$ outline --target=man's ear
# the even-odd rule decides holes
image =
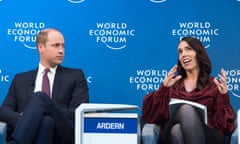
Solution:
[[[38,46],[38,50],[40,53],[44,51],[45,47],[43,43],[39,43]]]

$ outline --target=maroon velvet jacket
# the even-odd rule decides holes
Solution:
[[[210,83],[206,87],[199,91],[195,90],[191,92],[186,92],[182,82],[177,88],[168,87],[164,87],[162,84],[159,89],[146,95],[143,100],[142,117],[144,122],[150,123],[163,124],[167,122],[169,118],[169,104],[170,98],[179,98],[188,100],[196,102],[203,104],[207,106],[208,123],[208,127],[217,129],[222,135],[229,134],[234,130],[235,126],[234,122],[236,118],[236,116],[230,102],[228,93],[226,94],[220,94],[216,85],[213,81],[213,78],[209,78]]]

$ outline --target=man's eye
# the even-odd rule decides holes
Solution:
[[[54,44],[51,46],[55,47],[59,47],[60,44]]]

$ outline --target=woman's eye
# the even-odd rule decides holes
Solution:
[[[186,47],[187,50],[192,50],[192,48],[190,47]]]

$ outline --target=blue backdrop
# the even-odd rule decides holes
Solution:
[[[204,44],[212,61],[213,67],[212,75],[216,77],[222,67],[227,71],[227,81],[232,103],[235,109],[239,109],[240,87],[240,63],[239,59],[240,51],[239,45],[240,37],[240,0],[175,0],[60,0],[56,1],[48,0],[0,0],[0,100],[1,104],[6,95],[11,81],[16,73],[36,68],[38,64],[38,54],[35,46],[36,34],[42,29],[49,27],[53,27],[59,29],[65,35],[66,49],[66,55],[63,65],[71,67],[82,68],[87,78],[90,92],[91,102],[110,103],[137,104],[141,109],[144,95],[158,88],[167,72],[177,61],[177,44],[180,38],[184,36],[191,35],[198,37]]]

